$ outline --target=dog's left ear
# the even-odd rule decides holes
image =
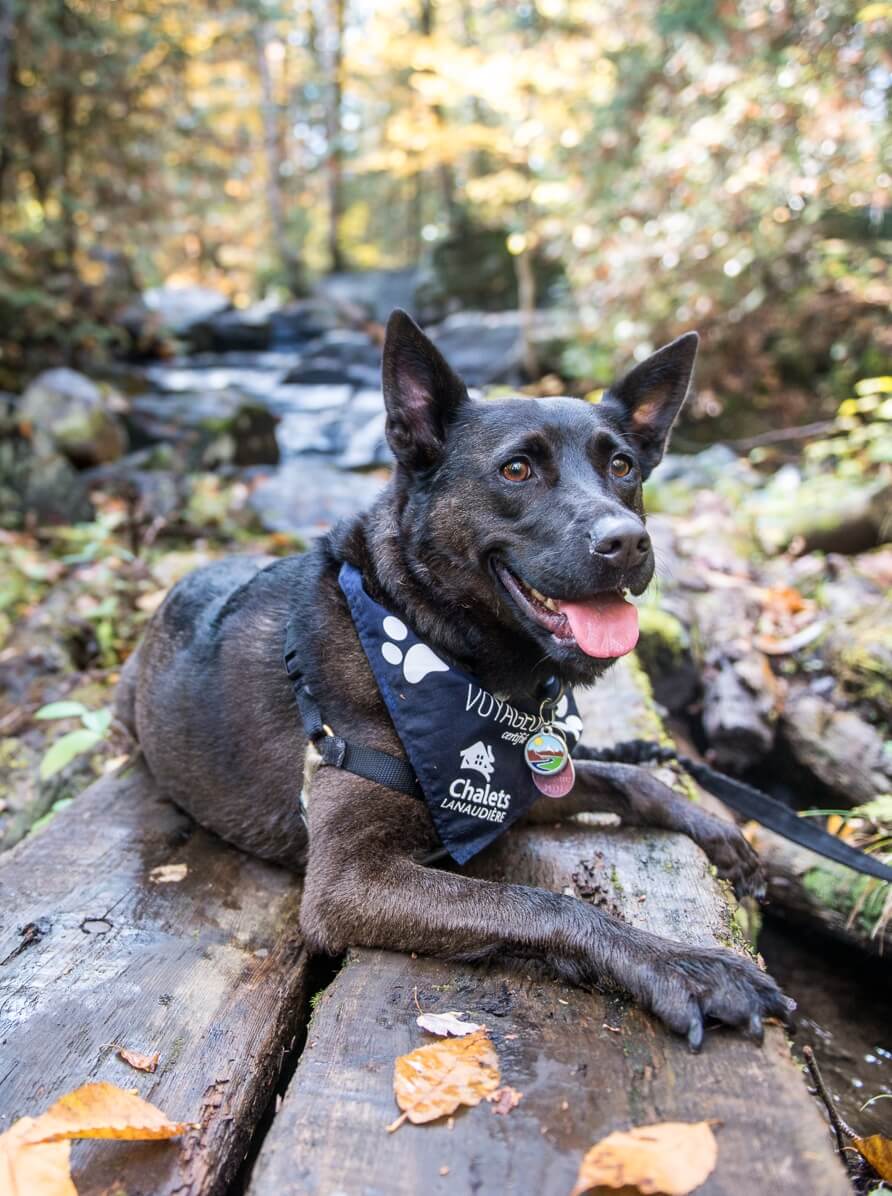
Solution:
[[[437,463],[443,451],[448,426],[463,402],[468,400],[466,387],[431,341],[404,311],[396,309],[389,318],[386,330],[382,372],[384,397],[387,414],[386,429],[387,440],[399,463],[411,471],[428,468]]]
[[[671,430],[687,396],[695,362],[699,340],[697,332],[689,332],[660,349],[636,367],[610,388],[599,406],[599,410],[618,424],[622,432],[628,436],[637,452],[642,475],[645,479],[662,458]]]

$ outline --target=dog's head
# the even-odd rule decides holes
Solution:
[[[637,613],[623,594],[641,595],[653,577],[654,554],[644,520],[641,485],[662,457],[673,424],[687,395],[699,338],[691,332],[659,350],[610,388],[598,405],[572,398],[475,400],[433,344],[404,312],[396,311],[388,322],[383,369],[388,441],[395,455],[401,538],[411,567],[447,611],[462,612],[494,637],[495,650],[515,652],[521,662],[547,663],[569,681],[589,682],[610,663],[633,648],[637,639]]]

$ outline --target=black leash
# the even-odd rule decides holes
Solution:
[[[756,821],[787,839],[820,855],[864,874],[892,883],[892,868],[865,852],[851,846],[765,793],[657,742],[637,739],[605,749],[595,749],[580,744],[573,755],[580,760],[638,765],[676,762],[706,790],[746,818]]]
[[[817,854],[870,876],[892,883],[892,868],[797,815],[793,810],[763,792],[732,778],[655,741],[637,739],[624,742],[607,749],[596,749],[580,744],[574,753],[576,760],[637,765],[676,762],[704,788],[746,818],[753,820]],[[323,720],[319,706],[305,677],[300,658],[302,635],[300,628],[290,622],[286,634],[284,665],[291,683],[306,735],[319,754],[321,763],[338,768],[411,797],[423,798],[423,793],[414,771],[407,761],[388,753],[350,742],[335,734]],[[449,854],[444,847],[427,857],[424,862],[429,864]]]

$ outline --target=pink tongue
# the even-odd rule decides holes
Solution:
[[[625,655],[635,647],[639,634],[637,609],[618,594],[600,596],[581,603],[557,602],[558,608],[567,618],[578,646],[589,656],[600,658],[611,658]]]

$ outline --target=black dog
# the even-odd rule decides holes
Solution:
[[[356,566],[369,595],[492,693],[531,697],[555,673],[566,684],[590,684],[636,640],[635,614],[621,592],[641,593],[651,580],[655,562],[643,515],[641,483],[658,462],[687,392],[697,348],[696,334],[684,335],[635,368],[595,406],[576,399],[473,401],[441,355],[407,315],[396,311],[388,324],[383,370],[388,439],[398,463],[391,482],[371,510],[334,530],[302,556],[270,562],[236,558],[201,569],[177,585],[154,617],[118,689],[119,716],[133,730],[159,788],[205,826],[246,850],[306,872],[300,925],[310,946],[333,953],[361,944],[470,960],[501,956],[542,958],[560,975],[578,984],[614,983],[699,1047],[706,1016],[732,1024],[760,1039],[764,1015],[786,1017],[792,1005],[767,974],[731,951],[690,947],[637,930],[578,900],[529,887],[484,881],[417,862],[438,844],[425,802],[333,767],[321,767],[312,782],[307,835],[297,801],[307,742],[281,658],[286,624],[297,619],[304,633],[302,658],[323,715],[346,740],[405,758],[337,581],[342,562]],[[679,830],[693,838],[740,891],[761,885],[757,860],[736,828],[699,810],[639,769],[616,769],[609,789],[595,766],[582,762],[571,794],[558,801],[543,801],[549,820],[586,810],[614,810],[628,823]]]

